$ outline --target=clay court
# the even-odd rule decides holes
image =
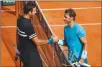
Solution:
[[[64,21],[64,10],[67,8],[71,8],[75,9],[76,14],[77,14],[76,18],[76,22],[77,22],[83,26],[87,32],[88,48],[88,62],[92,67],[97,66],[102,66],[101,63],[101,59],[102,61],[101,56],[102,58],[101,52],[102,48],[101,50],[101,34],[102,36],[101,31],[102,19],[101,14],[102,16],[101,12],[102,8],[101,6],[101,2],[57,2],[59,1],[53,2],[45,2],[39,1],[41,2],[38,2],[51,28],[55,35],[58,36],[59,39],[63,39],[64,37],[64,32],[63,32],[65,24]],[[11,55],[8,50],[11,50],[7,48],[7,47],[11,47],[7,45],[12,45],[12,47],[15,43],[16,45],[16,18],[17,20],[16,14],[16,10],[15,6],[3,6],[3,9],[1,11],[1,15],[2,13],[1,18],[2,16],[1,21],[1,45],[2,51],[1,55],[2,61],[1,60],[2,64],[1,62],[2,67],[7,66],[13,66],[11,67],[15,66],[13,59],[12,60]],[[11,51],[14,52],[16,51]],[[11,42],[12,40],[12,44]],[[14,49],[10,49],[12,50]]]

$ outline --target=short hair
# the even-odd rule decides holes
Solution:
[[[35,2],[28,2],[24,4],[24,6],[23,10],[24,14],[28,14],[30,10],[31,11],[32,11],[34,7],[35,9],[36,5]]]
[[[71,9],[66,9],[65,12],[65,14],[69,14],[69,16],[75,18],[72,20],[75,20],[76,14],[74,10],[70,8]]]

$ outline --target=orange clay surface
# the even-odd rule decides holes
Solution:
[[[77,9],[75,10],[77,15],[76,18],[76,22],[80,24],[86,24],[88,25],[83,25],[83,26],[85,29],[87,33],[88,47],[88,63],[94,67],[95,66],[101,66],[101,40],[102,42],[101,37],[101,10],[102,8],[91,8],[89,9]],[[7,44],[12,44],[12,45],[16,43],[16,27],[15,29],[16,23],[16,12],[14,11],[6,11],[9,10],[15,10],[15,6],[7,6],[3,7],[3,9],[5,11],[0,12],[2,13],[1,17],[2,15],[1,22],[2,22],[1,25],[2,26],[1,31],[1,38],[2,36],[1,43],[1,61],[2,67],[5,66],[15,66],[14,62],[12,58],[13,57],[11,57],[6,45]],[[59,37],[59,39],[63,39],[63,31],[65,23],[63,22],[64,14],[64,10],[57,10],[49,11],[51,10],[45,11],[43,10],[43,12],[45,16],[48,21],[48,22],[51,26],[52,29],[55,34],[55,35]],[[101,2],[59,2],[55,1],[57,2],[39,2],[41,8],[44,9],[48,9],[63,8],[79,8],[96,7],[101,7]],[[8,36],[7,42],[3,39],[7,39],[3,37],[7,36]],[[9,42],[8,40],[10,40],[13,42],[11,43]],[[13,27],[6,27],[8,26],[15,26]],[[98,24],[96,25],[91,25],[93,24]],[[58,26],[53,26],[56,25]]]

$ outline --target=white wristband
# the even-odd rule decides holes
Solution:
[[[85,58],[83,59],[87,58],[87,52],[88,51],[84,50],[82,52],[81,58]]]
[[[58,43],[58,44],[62,46],[63,44],[64,46],[64,44],[63,40],[59,40]]]

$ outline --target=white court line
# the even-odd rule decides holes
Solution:
[[[16,26],[1,26],[1,28],[16,28]]]
[[[40,9],[44,11],[48,11],[59,10],[64,10],[69,8],[55,8],[53,9]],[[78,9],[76,10],[83,9],[97,9],[102,8],[102,7],[84,7],[82,8],[72,8],[74,9]],[[14,10],[0,10],[3,11],[16,11]]]
[[[1,12],[6,11],[16,11],[14,10],[1,10]]]
[[[102,23],[88,23],[86,24],[81,24],[79,25],[86,26],[91,26],[102,25]],[[58,24],[60,25],[56,24],[58,25],[49,25],[53,27],[58,27],[65,26],[67,24],[62,25]]]
[[[79,25],[86,26],[93,26],[102,25],[102,23],[88,23],[86,24],[81,24]],[[16,28],[16,26],[1,26],[1,28]],[[52,27],[58,27],[65,26],[65,23],[64,25],[58,24],[60,25],[56,24],[58,25],[49,25]]]
[[[84,7],[82,8],[71,8],[74,9],[78,9],[76,10],[83,9],[97,9],[102,8],[102,7]],[[41,9],[44,11],[49,11],[60,10],[64,10],[69,8],[55,8],[53,9]]]

